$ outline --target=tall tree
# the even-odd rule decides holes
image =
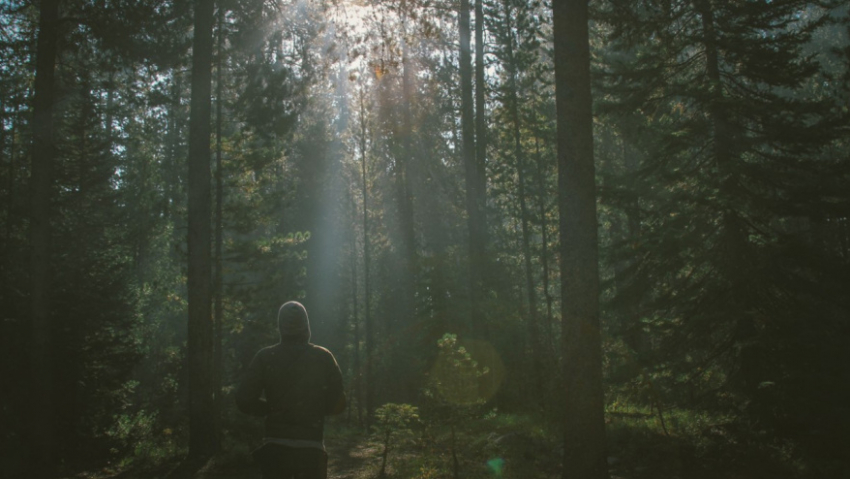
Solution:
[[[639,158],[626,158],[626,170],[611,186],[609,199],[631,220],[640,222],[615,256],[616,260],[630,259],[617,282],[617,302],[632,323],[652,334],[654,369],[670,378],[659,382],[665,395],[740,414],[761,427],[787,430],[811,404],[828,413],[804,420],[830,431],[846,395],[814,393],[825,389],[805,386],[803,364],[817,364],[818,371],[829,371],[846,354],[832,339],[842,305],[810,296],[813,278],[822,274],[831,280],[816,287],[826,295],[830,287],[846,284],[847,276],[828,266],[835,252],[822,243],[820,224],[838,224],[848,205],[846,159],[826,149],[837,137],[834,101],[806,90],[806,84],[828,85],[822,72],[824,53],[808,54],[814,32],[824,26],[824,4],[800,0],[736,3],[698,0],[646,11],[617,1],[601,16],[612,30],[609,44],[620,60],[606,62],[607,91],[616,102],[604,110],[616,113],[626,145],[639,151]]]
[[[495,34],[502,44],[501,59],[507,74],[505,84],[502,89],[506,108],[505,117],[510,125],[510,135],[512,146],[519,206],[526,294],[528,306],[527,321],[532,360],[533,378],[539,400],[542,389],[543,364],[542,359],[543,349],[540,334],[536,288],[532,260],[530,199],[526,189],[528,172],[526,155],[522,145],[523,139],[522,133],[523,125],[520,114],[520,59],[517,50],[516,39],[522,39],[522,30],[527,30],[528,25],[521,25],[520,15],[511,2],[505,2],[503,9],[502,28]]]
[[[188,333],[189,408],[190,430],[189,456],[196,459],[209,456],[219,448],[215,428],[214,369],[214,331],[212,319],[211,236],[211,169],[210,158],[212,61],[214,0],[195,0],[192,64],[192,79],[189,134],[189,192],[188,213],[189,217],[188,240],[189,261],[188,272],[188,306],[189,310]]]
[[[461,100],[461,152],[465,171],[468,236],[469,269],[470,327],[474,334],[480,332],[482,320],[480,312],[481,284],[483,276],[480,266],[482,239],[481,220],[483,212],[480,208],[478,191],[479,181],[478,167],[476,159],[474,105],[471,53],[470,5],[468,0],[461,0],[459,16]]]
[[[364,296],[364,322],[365,334],[364,355],[365,369],[364,373],[366,385],[365,394],[366,427],[369,428],[374,406],[375,385],[373,371],[374,328],[372,315],[371,290],[371,253],[369,233],[369,195],[367,155],[367,123],[364,88],[362,82],[358,89],[359,111],[359,149],[361,157],[361,170],[362,212]]]
[[[216,81],[216,120],[215,143],[215,225],[214,252],[215,268],[213,289],[214,297],[214,373],[213,390],[215,401],[215,432],[220,443],[222,432],[221,428],[223,400],[223,332],[223,214],[224,197],[222,162],[223,148],[222,144],[223,110],[223,77],[224,55],[224,8],[219,4],[217,15]]]
[[[563,367],[565,393],[564,432],[564,457],[563,478],[607,479],[601,339],[599,312],[599,287],[595,175],[593,145],[593,122],[590,71],[588,0],[553,0],[558,146],[558,200],[559,211]]]
[[[30,362],[32,383],[30,404],[32,408],[30,415],[32,419],[30,448],[33,477],[49,477],[52,473],[54,454],[54,406],[53,401],[51,299],[51,226],[52,172],[55,155],[54,136],[54,86],[59,30],[59,0],[45,0],[41,3],[36,54],[36,74],[34,90],[33,131],[30,196],[31,211],[30,224],[31,258],[30,294],[32,323],[31,329]]]
[[[486,196],[487,198],[486,161],[488,144],[487,137],[486,93],[487,87],[485,75],[485,52],[484,29],[486,24],[483,0],[475,0],[474,8],[475,12],[475,178],[476,184],[475,191],[476,212],[477,216],[474,241],[475,245],[475,267],[481,276],[482,282],[486,274],[488,241]]]

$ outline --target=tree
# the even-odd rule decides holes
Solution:
[[[460,65],[461,97],[461,119],[462,141],[461,154],[463,159],[466,187],[466,202],[468,231],[469,291],[471,317],[470,329],[480,334],[483,320],[480,312],[481,292],[481,284],[483,277],[481,250],[484,246],[483,205],[479,203],[480,195],[478,190],[481,185],[478,164],[476,156],[476,148],[471,51],[470,6],[468,0],[461,0],[459,16],[460,51],[459,59]]]
[[[211,179],[210,156],[211,120],[212,37],[214,0],[197,0],[195,4],[192,64],[192,85],[189,138],[189,238],[188,300],[189,304],[188,341],[190,437],[189,458],[201,458],[211,455],[219,448],[217,441],[218,435],[214,429],[215,406],[213,386],[214,364],[214,333],[212,320],[211,247]]]
[[[35,477],[51,477],[54,464],[54,417],[52,363],[51,281],[51,233],[52,170],[55,156],[54,135],[54,84],[59,32],[59,0],[45,0],[41,3],[36,56],[36,74],[34,91],[32,160],[30,193],[31,209],[30,227],[31,257],[30,296],[32,321],[30,353],[30,364],[32,381],[31,398],[31,447],[32,472]]]
[[[555,0],[553,4],[558,145],[558,171],[561,291],[563,366],[565,394],[564,413],[564,478],[606,479],[607,474],[600,324],[595,173],[593,150],[593,128],[587,0]]]
[[[744,421],[769,430],[791,431],[800,411],[816,408],[834,413],[804,420],[830,428],[844,393],[816,394],[801,364],[814,364],[827,375],[837,374],[831,365],[843,360],[845,352],[830,339],[837,320],[834,312],[847,306],[832,301],[831,285],[845,285],[848,278],[827,264],[838,264],[837,248],[825,247],[819,225],[838,225],[848,203],[846,159],[834,153],[841,120],[833,100],[816,93],[806,85],[828,85],[821,65],[825,51],[807,55],[813,33],[825,25],[826,5],[804,1],[760,2],[741,4],[700,0],[645,11],[617,2],[600,15],[611,30],[611,58],[604,69],[605,89],[613,101],[603,109],[619,122],[626,146],[637,154],[639,165],[613,178],[605,200],[640,224],[628,228],[636,233],[618,246],[615,261],[631,258],[621,271],[613,306],[627,316],[630,325],[651,335],[652,348],[640,357],[659,376],[661,389],[674,400],[732,413]],[[811,295],[813,277],[830,278],[818,294]]]

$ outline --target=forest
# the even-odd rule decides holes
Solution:
[[[239,412],[234,395],[257,350],[278,343],[277,309],[288,300],[300,301],[308,310],[312,342],[333,352],[343,376],[347,408],[324,425],[330,478],[455,479],[665,479],[850,478],[850,6],[840,0],[2,0],[0,9],[0,478],[259,478],[252,452],[263,442],[263,421]]]

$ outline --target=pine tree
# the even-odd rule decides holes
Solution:
[[[555,0],[553,4],[558,145],[558,206],[559,214],[563,367],[564,383],[564,466],[562,475],[565,479],[576,477],[602,479],[607,477],[606,447],[604,417],[604,401],[602,381],[602,353],[599,311],[599,287],[595,174],[593,142],[593,123],[590,72],[588,0]]]
[[[633,313],[629,327],[650,330],[657,351],[643,358],[672,373],[672,379],[659,383],[676,398],[699,398],[702,405],[747,407],[748,416],[768,426],[794,415],[792,404],[806,397],[797,394],[802,362],[825,360],[805,344],[821,343],[834,320],[814,296],[830,296],[829,287],[814,295],[814,278],[831,271],[823,254],[805,238],[814,233],[818,223],[846,204],[847,163],[843,159],[823,157],[823,149],[836,137],[835,118],[830,102],[810,97],[801,86],[819,73],[818,58],[801,53],[822,17],[802,15],[811,2],[797,1],[728,3],[702,0],[683,3],[658,2],[649,9],[612,1],[600,16],[612,30],[604,75],[614,117],[622,120],[624,140],[641,158],[640,167],[612,183],[606,194],[610,202],[641,222],[614,258],[629,263],[620,273],[616,304]],[[830,274],[841,285],[847,278]],[[805,331],[809,339],[800,341],[799,332]]]
[[[192,68],[192,90],[189,137],[189,195],[188,210],[189,232],[188,304],[189,308],[188,346],[190,439],[189,456],[194,459],[208,457],[220,447],[217,443],[218,434],[214,430],[215,407],[213,385],[213,354],[214,345],[212,315],[211,236],[211,211],[212,205],[210,160],[212,33],[214,6],[212,0],[195,1]]]
[[[52,173],[55,159],[54,128],[54,108],[55,66],[58,53],[59,17],[60,0],[48,0],[41,3],[36,56],[36,72],[33,105],[33,134],[30,190],[31,213],[30,222],[31,259],[30,281],[31,325],[30,363],[32,383],[30,404],[31,408],[32,429],[30,452],[33,477],[49,477],[53,471],[55,457],[54,430],[54,396],[52,366],[52,355],[54,330],[51,315],[51,285],[53,281],[50,264],[51,260]]]

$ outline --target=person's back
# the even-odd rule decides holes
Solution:
[[[326,349],[309,343],[310,333],[307,312],[299,302],[288,302],[281,307],[278,314],[281,343],[260,350],[254,357],[236,394],[236,401],[240,410],[248,414],[265,417],[265,432],[264,445],[256,455],[261,465],[265,479],[277,479],[295,477],[307,479],[324,477],[326,464],[323,442],[324,415],[340,414],[346,406],[340,370],[333,355]]]

